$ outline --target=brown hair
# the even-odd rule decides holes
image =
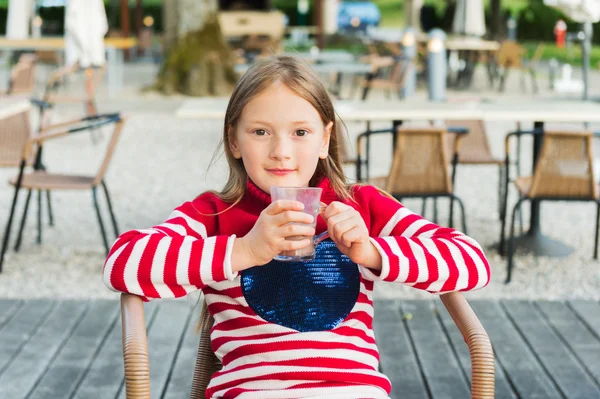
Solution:
[[[245,192],[248,176],[241,160],[234,157],[229,146],[229,133],[233,132],[245,106],[256,96],[266,89],[277,83],[282,83],[308,102],[316,109],[325,125],[333,121],[327,158],[319,159],[315,173],[309,182],[309,186],[315,186],[325,177],[329,178],[331,186],[339,198],[343,200],[351,198],[340,158],[340,144],[339,134],[344,134],[341,122],[337,119],[333,105],[329,96],[319,77],[307,63],[298,58],[290,56],[275,56],[267,59],[256,60],[238,82],[230,98],[225,115],[223,134],[219,147],[223,147],[229,167],[228,179],[222,191],[214,192],[221,200],[234,206],[241,200]],[[210,165],[214,163],[214,155]]]

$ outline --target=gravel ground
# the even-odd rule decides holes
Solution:
[[[220,139],[220,122],[176,119],[173,113],[181,99],[173,98],[163,100],[154,95],[137,95],[101,103],[101,110],[127,109],[129,118],[106,178],[121,231],[152,226],[161,222],[174,207],[208,189],[219,189],[226,176],[225,164],[221,157],[207,173],[207,168]],[[506,262],[491,248],[498,240],[500,228],[497,211],[497,168],[484,166],[460,166],[457,178],[456,194],[465,201],[469,233],[485,248],[492,267],[492,281],[485,289],[465,294],[469,298],[570,299],[576,298],[600,300],[600,264],[592,259],[595,215],[595,205],[591,203],[546,203],[542,205],[542,229],[545,234],[576,249],[570,256],[563,258],[549,258],[518,254],[512,282],[505,286]],[[20,252],[15,253],[11,247],[6,255],[3,272],[0,276],[0,297],[11,298],[56,297],[67,298],[116,298],[117,294],[104,287],[101,274],[104,253],[90,192],[57,191],[52,193],[55,227],[48,226],[45,208],[43,214],[43,245],[36,244],[36,196],[32,201]],[[101,140],[95,144],[87,134],[76,135],[48,143],[44,154],[46,166],[53,172],[95,173],[103,155],[110,132],[105,131]],[[430,294],[397,284],[381,283],[376,286],[376,296],[390,298],[428,298]],[[493,152],[502,156],[504,134],[514,125],[490,122],[487,126]],[[12,188],[3,182],[0,189],[0,226],[4,229],[13,192]],[[385,174],[392,158],[388,151],[378,151],[372,174]],[[447,202],[440,199],[440,223],[447,223]],[[359,124],[348,124],[351,141],[365,127]],[[15,169],[1,169],[0,181],[5,182],[16,173]],[[418,213],[421,209],[421,201],[409,200],[404,204]],[[384,138],[376,138],[373,148],[390,148]],[[76,110],[66,109],[58,111],[57,119],[63,119]],[[524,143],[522,155],[526,161],[531,157],[530,146]],[[16,211],[19,222],[25,197],[23,192]],[[515,204],[515,194],[511,191],[510,204]],[[353,168],[347,168],[347,176],[354,176]],[[12,232],[13,243],[17,229],[15,221]],[[523,220],[527,223],[528,213],[526,208]],[[582,128],[576,125],[563,126],[575,129]],[[105,224],[109,215],[105,212]],[[431,217],[431,209],[426,216]]]

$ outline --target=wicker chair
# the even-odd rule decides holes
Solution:
[[[537,64],[544,52],[544,43],[538,44],[534,53],[530,59],[524,59],[523,56],[528,51],[516,42],[507,40],[502,43],[500,48],[497,53],[497,63],[504,69],[503,73],[500,77],[499,88],[500,93],[504,91],[506,78],[510,69],[517,69],[521,71],[521,89],[525,90],[525,75],[529,73],[532,83],[532,91],[534,94],[538,92],[538,87],[536,77],[536,70]]]
[[[589,132],[566,132],[546,131],[540,156],[537,162],[533,176],[523,176],[515,178],[515,185],[519,194],[519,198],[513,209],[507,252],[507,272],[506,283],[510,282],[514,264],[513,259],[515,250],[514,235],[515,214],[519,211],[524,200],[565,201],[592,201],[597,203],[596,225],[594,243],[594,259],[598,258],[598,244],[600,220],[600,199],[598,186],[594,174],[592,148],[593,133]],[[500,248],[504,249],[505,241],[506,213],[505,210],[500,237]],[[520,133],[516,132],[506,136],[506,165],[509,161],[509,138]],[[505,179],[505,208],[507,205],[507,192],[509,177],[507,172]]]
[[[8,89],[4,92],[0,94],[7,95],[14,95],[18,94],[25,95],[32,95],[35,91],[36,81],[35,76],[37,56],[30,54],[22,54],[17,62],[11,69],[9,84]]]
[[[487,333],[468,303],[462,294],[458,292],[441,294],[440,298],[462,335],[469,350],[471,361],[471,398],[476,399],[490,399],[494,398],[495,367],[493,350]],[[122,331],[126,395],[127,399],[150,399],[150,377],[148,348],[143,303],[140,297],[128,294],[121,294],[121,303]],[[222,367],[220,361],[215,355],[211,348],[210,333],[214,320],[203,305],[199,343],[190,398],[195,399],[205,398],[205,392],[212,375]]]
[[[31,194],[33,190],[78,190],[91,189],[95,208],[102,236],[104,246],[107,254],[109,250],[106,234],[99,208],[97,198],[97,187],[101,185],[105,194],[115,235],[118,236],[118,229],[107,187],[104,181],[104,177],[117,144],[124,122],[119,114],[91,116],[72,121],[49,126],[42,130],[39,135],[28,138],[21,148],[20,170],[18,176],[8,182],[15,187],[14,195],[10,213],[6,226],[0,258],[0,273],[2,269],[2,264],[9,240],[10,232],[19,192],[21,188],[29,189],[15,247],[15,251],[19,249]],[[35,157],[35,149],[40,147],[44,142],[78,132],[87,131],[105,126],[110,124],[115,125],[111,139],[107,146],[107,151],[103,161],[96,175],[92,176],[57,174],[48,173],[47,171],[35,169],[31,172],[25,173],[25,168]],[[38,242],[41,242],[41,224],[38,220]]]
[[[453,186],[455,170],[456,156],[461,139],[454,140],[453,157],[449,157],[446,145],[447,130],[436,128],[423,128],[413,129],[399,128],[397,134],[396,145],[389,175],[367,179],[368,182],[386,191],[399,200],[403,198],[431,198],[450,197],[449,227],[453,226],[453,217],[454,201],[458,202],[461,208],[462,224],[462,230],[466,235],[467,229],[464,205],[460,199],[453,192]],[[453,165],[451,172],[448,167],[449,162]]]
[[[388,55],[384,56],[372,54],[362,58],[362,62],[368,62],[371,66],[371,72],[365,77],[355,76],[352,84],[352,88],[349,97],[354,97],[354,89],[358,86],[356,80],[361,78],[363,90],[361,97],[362,100],[366,100],[371,89],[381,89],[385,90],[387,98],[391,99],[391,94],[395,93],[402,99],[401,91],[405,84],[405,77],[411,62],[400,55]]]

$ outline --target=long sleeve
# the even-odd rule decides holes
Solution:
[[[382,271],[375,271],[364,267],[360,268],[365,279],[376,281],[398,282],[436,294],[454,291],[467,291],[481,288],[489,283],[490,275],[489,264],[481,247],[475,240],[454,229],[441,227],[412,212],[397,201],[380,194],[375,188],[364,188],[359,191],[365,191],[369,198],[368,202],[370,211],[370,233],[372,242],[382,257]]]
[[[231,252],[235,236],[215,235],[214,217],[206,216],[204,210],[200,214],[197,202],[188,202],[175,209],[165,222],[150,229],[128,231],[120,235],[112,247],[106,260],[103,271],[104,282],[111,290],[129,293],[141,296],[145,299],[158,298],[181,297],[212,283],[234,279],[238,273],[232,272],[231,261]],[[206,209],[206,214],[211,214],[210,209]]]

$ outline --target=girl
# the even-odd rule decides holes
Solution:
[[[104,281],[110,289],[150,298],[180,297],[200,288],[215,320],[211,335],[212,347],[224,367],[211,378],[207,398],[388,398],[392,386],[387,378],[378,371],[379,357],[372,329],[372,293],[374,281],[399,282],[434,293],[482,288],[489,282],[489,265],[478,242],[455,230],[430,223],[371,186],[346,184],[340,161],[336,116],[327,92],[311,68],[293,57],[278,57],[256,63],[240,80],[230,99],[225,118],[223,141],[229,168],[229,177],[222,192],[207,192],[175,209],[166,222],[152,228],[125,232],[115,242],[104,266]],[[278,253],[307,247],[313,234],[328,231],[331,247],[340,252],[337,263],[316,278],[312,267],[292,269],[293,264],[271,261]],[[316,228],[310,227],[312,216],[302,212],[302,203],[282,200],[271,202],[269,193],[272,186],[321,187],[325,209],[317,219]],[[299,235],[308,237],[300,242],[285,239]]]

